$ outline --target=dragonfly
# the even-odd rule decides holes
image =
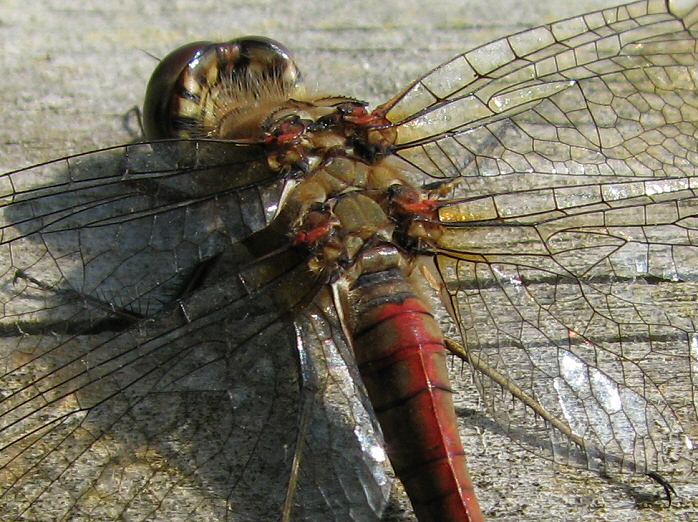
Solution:
[[[16,518],[117,518],[145,512],[151,518],[259,520],[279,517],[292,489],[293,518],[370,520],[381,516],[388,488],[379,431],[352,358],[341,315],[326,285],[311,285],[311,302],[293,302],[308,278],[292,279],[289,251],[275,258],[273,248],[257,259],[240,246],[271,225],[296,174],[268,175],[268,154],[245,135],[231,143],[207,142],[141,143],[64,159],[6,174],[3,219],[4,299],[3,388],[3,510]],[[695,234],[694,158],[691,8],[662,2],[640,2],[520,33],[459,56],[422,77],[380,108],[388,121],[371,124],[396,136],[392,157],[439,208],[435,217],[417,219],[414,227],[442,226],[440,238],[428,234],[404,247],[422,262],[414,270],[453,350],[464,355],[490,414],[512,437],[559,462],[643,473],[663,472],[669,461],[682,477],[693,471],[691,437],[695,432]],[[222,170],[236,172],[221,185]]]

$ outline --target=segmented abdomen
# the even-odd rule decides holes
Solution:
[[[404,485],[420,522],[477,521],[482,518],[468,474],[464,452],[459,436],[447,369],[446,353],[440,328],[429,310],[420,299],[400,267],[360,276],[350,290],[353,320],[351,326],[352,344],[363,380],[382,428],[389,456],[396,473]]]

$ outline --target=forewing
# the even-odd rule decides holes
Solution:
[[[698,105],[696,94],[695,7],[680,9],[670,1],[638,2],[565,20],[510,36],[454,58],[414,84],[388,112],[398,131],[398,154],[433,177],[488,176],[523,172],[622,175],[682,174],[693,165],[695,147],[693,125]]]
[[[67,309],[69,292],[104,303],[106,307],[140,316],[151,315],[185,293],[199,265],[220,255],[224,250],[267,224],[275,211],[282,183],[268,170],[260,149],[252,146],[221,142],[174,142],[136,144],[70,157],[0,176],[3,197],[0,245],[3,265],[5,317],[12,317],[16,308],[51,308],[52,320],[58,322],[66,316],[57,314],[56,308]],[[53,288],[52,302],[41,306],[29,302],[31,288]]]

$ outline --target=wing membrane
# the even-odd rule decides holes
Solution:
[[[257,148],[231,142],[175,142],[130,145],[71,157],[3,175],[2,236],[0,242],[5,280],[23,283],[8,289],[9,298],[5,299],[5,317],[13,317],[12,306],[26,306],[26,298],[20,304],[15,297],[31,282],[56,289],[71,289],[83,295],[108,303],[111,307],[143,315],[154,313],[180,295],[198,265],[222,253],[226,246],[237,242],[265,226],[273,216],[282,185],[263,165],[264,161]]]
[[[653,287],[638,289],[641,283],[618,279],[604,285],[590,284],[573,277],[563,277],[534,266],[500,263],[458,263],[453,269],[458,271],[457,283],[451,283],[463,327],[463,336],[473,358],[498,372],[536,401],[548,412],[568,425],[572,433],[587,440],[581,456],[575,447],[561,442],[561,434],[535,423],[533,411],[504,398],[500,386],[489,378],[481,377],[478,382],[486,404],[513,434],[523,424],[545,441],[548,454],[561,462],[580,462],[592,468],[605,467],[643,472],[655,470],[693,470],[695,466],[690,440],[696,436],[695,405],[693,400],[696,332],[694,315],[688,298],[676,299],[677,290]],[[680,465],[673,461],[680,455]]]
[[[326,519],[337,520],[378,520],[386,504],[390,491],[390,478],[386,475],[387,461],[379,428],[360,378],[352,353],[344,338],[329,292],[325,290],[319,294],[312,304],[296,318],[296,329],[304,384],[315,406],[308,420],[308,433],[303,437],[302,460],[305,464],[302,478],[306,479],[323,492],[322,498],[333,509],[322,509],[302,501],[295,508],[309,520],[316,520],[323,512]]]
[[[6,337],[3,346],[3,398],[2,402],[3,460],[3,511],[16,517],[75,516],[97,519],[121,517],[139,502],[157,504],[160,493],[143,486],[158,483],[158,460],[179,463],[160,477],[172,488],[192,488],[209,500],[217,518],[226,518],[226,496],[250,495],[231,486],[249,471],[251,483],[258,472],[253,461],[265,460],[260,446],[267,435],[263,415],[259,419],[245,409],[275,411],[274,400],[255,389],[268,383],[255,380],[253,370],[273,380],[272,367],[289,354],[283,355],[283,321],[278,321],[286,309],[266,303],[262,293],[251,298],[240,282],[231,279],[201,291],[173,311],[158,314],[157,321],[142,321],[130,330],[78,336],[52,334]],[[221,445],[237,444],[225,472],[219,468]],[[273,338],[282,353],[268,353],[267,362],[258,362],[253,352],[271,344]],[[247,416],[249,436],[235,442],[233,426]],[[69,499],[47,510],[44,500],[70,493]],[[181,515],[193,507],[186,501],[173,507]],[[294,378],[291,370],[282,383],[293,388]],[[276,454],[271,461],[282,467],[284,461]],[[234,376],[240,372],[251,378],[242,382]],[[75,470],[88,468],[93,472],[82,474]],[[209,406],[222,409],[215,416]],[[204,496],[210,486],[218,491]],[[79,475],[84,482],[72,484]],[[144,498],[128,498],[132,493]]]
[[[461,55],[430,72],[385,106],[398,131],[398,153],[425,182],[447,178],[450,192],[438,215],[445,231],[433,244],[471,362],[492,372],[475,377],[486,404],[514,438],[522,425],[537,435],[532,443],[557,461],[643,472],[674,469],[695,470],[692,440],[698,435],[696,423],[697,314],[692,298],[698,288],[698,257],[696,171],[698,165],[695,7],[650,1],[599,11],[510,36]],[[512,407],[512,390],[520,390],[543,409],[537,413],[522,403]],[[562,419],[564,431],[536,422],[540,417]]]
[[[479,72],[474,82],[457,83],[468,75],[451,71],[451,63],[468,60],[468,52],[417,82],[402,100],[409,100],[428,80],[451,79],[457,84],[397,124],[400,156],[435,177],[486,176],[523,172],[617,175],[684,175],[694,165],[696,107],[695,36],[691,25],[696,12],[687,11],[682,19],[667,11],[665,2],[639,2],[541,27],[493,43],[474,51],[488,72]],[[501,64],[499,47],[508,47],[511,60]],[[516,51],[519,39],[528,42],[528,52]],[[398,111],[401,101],[391,111]]]
[[[445,232],[437,241],[442,256],[440,267],[459,317],[466,346],[473,358],[505,376],[556,418],[563,419],[572,432],[586,440],[583,452],[561,442],[562,434],[549,430],[549,453],[560,461],[580,461],[589,466],[645,472],[670,468],[676,458],[685,471],[696,467],[691,440],[697,435],[694,370],[698,367],[696,348],[698,318],[692,297],[698,289],[698,244],[695,225],[698,214],[698,198],[693,177],[622,178],[578,176],[548,176],[546,187],[505,192],[500,189],[501,179],[491,178],[496,189],[488,189],[485,179],[479,186],[491,195],[471,197],[445,205],[440,210]],[[489,407],[512,430],[523,423],[540,432],[530,408],[515,409],[503,399],[499,384],[482,376],[478,383]],[[522,173],[523,180],[534,176]]]
[[[278,518],[286,498],[297,440],[307,447],[300,471],[292,520],[315,520],[319,513],[329,519],[348,520],[353,512],[375,520],[385,504],[387,482],[380,459],[367,460],[368,449],[380,447],[363,404],[335,381],[324,386],[309,411],[314,424],[311,433],[298,432],[300,409],[297,346],[307,355],[317,381],[330,382],[342,363],[337,344],[347,350],[331,310],[299,315],[299,332],[293,329],[292,311],[314,300],[318,287],[316,276],[305,271],[302,257],[255,243],[254,234],[272,219],[279,189],[277,181],[233,144],[215,144],[215,152],[201,144],[194,155],[170,161],[158,144],[129,146],[67,159],[7,175],[3,215],[3,300],[0,419],[0,506],[8,518],[78,518],[89,520],[140,518],[156,512],[159,519],[216,520],[256,520]],[[201,262],[218,256],[193,293],[182,291]],[[254,263],[248,246],[265,255]],[[345,423],[362,420],[361,433]],[[353,465],[328,468],[331,459]],[[219,184],[220,176],[232,173],[238,176]]]

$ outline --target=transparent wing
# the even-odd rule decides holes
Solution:
[[[604,173],[646,173],[662,162],[668,150],[676,161],[664,167],[678,171],[689,162],[685,140],[692,137],[692,131],[675,123],[694,120],[696,103],[695,88],[696,55],[694,25],[698,13],[695,6],[678,6],[678,2],[646,1],[595,12],[532,29],[496,41],[459,56],[432,71],[387,105],[388,117],[396,122],[400,155],[434,176],[456,176],[480,170],[480,175],[494,175],[516,171],[563,172],[581,164],[587,166],[586,174],[600,170]],[[612,160],[627,160],[630,155],[640,156],[620,170]],[[674,126],[674,132],[666,137],[661,132],[665,126]]]
[[[334,435],[328,439],[298,430],[302,410],[297,347],[313,361],[324,349],[326,359],[313,364],[317,382],[331,380],[324,372],[341,370],[328,354],[343,342],[340,330],[328,322],[333,311],[312,320],[301,314],[297,320],[314,326],[312,331],[294,329],[291,312],[313,299],[319,285],[297,257],[281,250],[251,264],[252,251],[267,248],[253,238],[272,216],[279,187],[243,146],[200,143],[193,156],[175,150],[168,156],[144,143],[70,158],[6,175],[3,214],[3,334],[0,346],[0,508],[7,518],[111,520],[129,518],[244,521],[279,518],[292,476],[299,475],[293,520],[348,519],[347,512],[380,513],[385,503],[383,465],[379,458],[367,460],[365,453],[379,444],[369,423],[363,432],[346,423],[368,414],[334,389],[319,395],[309,410],[315,431]],[[299,438],[308,447],[298,473],[292,469]],[[327,467],[331,459],[364,465]]]
[[[387,502],[391,488],[391,478],[385,473],[389,466],[383,447],[383,440],[351,351],[345,340],[329,291],[325,288],[304,313],[295,317],[303,378],[307,401],[314,406],[307,420],[307,429],[302,440],[301,462],[305,462],[303,478],[312,480],[311,485],[322,491],[322,500],[327,504],[323,510],[300,501],[294,508],[309,520],[378,520]]]
[[[453,256],[461,248],[467,252],[463,261],[444,256],[439,264],[458,313],[464,342],[475,363],[506,377],[504,385],[484,371],[476,380],[488,407],[512,432],[524,425],[544,438],[537,440],[558,462],[581,462],[592,468],[606,467],[641,472],[674,470],[693,471],[696,465],[692,441],[696,436],[695,370],[698,366],[696,309],[693,296],[698,288],[696,243],[683,250],[693,250],[693,257],[680,266],[682,278],[668,278],[654,261],[665,259],[675,245],[669,241],[627,240],[619,231],[602,227],[586,228],[568,220],[561,224],[560,235],[569,235],[564,245],[550,237],[540,242],[549,253],[529,254],[514,235],[518,227],[505,227],[495,240],[477,246],[479,261],[469,260],[471,252],[466,245],[448,244]],[[577,450],[577,441],[551,424],[535,423],[536,411],[520,403],[514,408],[511,398],[520,389],[584,441],[581,453]],[[594,271],[581,273],[565,261],[565,256],[593,257]]]
[[[692,439],[696,438],[697,311],[694,298],[698,285],[698,197],[695,186],[695,160],[694,122],[687,119],[662,125],[665,134],[685,132],[682,157],[665,148],[656,161],[636,169],[642,158],[630,154],[625,160],[611,158],[612,153],[602,147],[600,169],[555,169],[554,163],[569,160],[564,147],[553,146],[548,151],[549,167],[511,172],[509,176],[486,177],[487,167],[452,184],[454,199],[442,207],[439,214],[447,230],[436,242],[443,255],[440,266],[461,322],[463,338],[472,357],[497,371],[586,441],[580,455],[573,445],[561,449],[560,434],[551,428],[548,450],[560,460],[582,461],[594,468],[603,465],[635,471],[696,468]],[[515,409],[503,398],[499,384],[483,377],[478,383],[491,410],[512,429],[523,422],[538,430],[531,408]],[[457,137],[468,148],[471,135]],[[560,130],[551,122],[544,127],[550,132]],[[608,174],[601,167],[612,164],[616,169]],[[477,169],[477,158],[468,168]],[[661,93],[666,97],[681,90]]]
[[[398,154],[424,182],[447,178],[438,190],[450,193],[439,214],[446,231],[433,245],[471,362],[483,372],[475,376],[485,402],[515,440],[522,425],[538,435],[532,442],[557,461],[642,472],[695,470],[697,342],[698,313],[694,299],[698,285],[698,196],[696,186],[698,102],[696,80],[696,6],[650,1],[599,11],[520,33],[456,57],[419,80],[386,106],[398,130]],[[512,403],[512,394],[525,400]],[[547,419],[562,420],[557,427]]]
[[[12,316],[10,309],[21,300],[16,297],[33,281],[34,286],[76,291],[85,297],[103,301],[110,307],[139,315],[150,315],[183,293],[199,265],[221,254],[225,247],[243,239],[266,225],[275,211],[282,185],[266,168],[260,149],[250,146],[218,142],[166,142],[124,146],[72,157],[5,174],[0,179],[2,190],[2,235],[0,239],[5,285],[5,317]]]

